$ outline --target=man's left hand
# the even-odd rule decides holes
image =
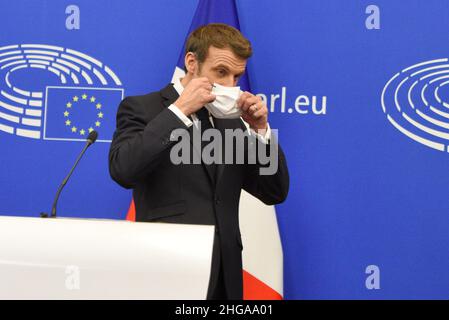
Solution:
[[[245,91],[241,95],[237,102],[237,106],[242,109],[242,119],[249,124],[252,129],[261,134],[263,134],[267,128],[268,109],[265,104],[260,97],[254,95],[249,92]]]

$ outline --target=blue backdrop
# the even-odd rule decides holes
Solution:
[[[447,33],[449,18],[449,4],[446,0],[308,1],[239,0],[237,4],[242,32],[252,41],[255,53],[248,66],[252,90],[265,96],[270,112],[270,126],[279,129],[280,140],[286,153],[291,176],[291,188],[288,201],[276,207],[284,252],[284,293],[286,299],[381,299],[448,298],[449,282],[449,179],[447,143],[449,139],[449,91],[444,78],[449,73]],[[107,0],[46,1],[2,1],[0,5],[0,196],[0,215],[37,216],[40,211],[49,211],[56,188],[73,163],[90,128],[98,129],[101,140],[85,156],[61,197],[58,211],[60,216],[124,218],[132,194],[114,183],[109,177],[107,156],[116,109],[121,97],[158,90],[170,81],[198,1],[132,1]]]

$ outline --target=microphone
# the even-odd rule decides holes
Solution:
[[[57,203],[61,192],[64,187],[67,183],[69,179],[81,158],[84,154],[88,147],[93,144],[97,140],[98,136],[98,132],[94,130],[89,133],[89,134],[86,141],[86,144],[82,150],[75,163],[68,174],[65,178],[61,184],[58,189],[52,206],[50,218],[54,218],[56,217],[56,213]],[[44,212],[43,212],[39,215],[43,218],[47,218],[48,214]]]

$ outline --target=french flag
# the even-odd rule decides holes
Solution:
[[[243,246],[243,262],[244,300],[278,300],[283,299],[283,254],[274,206],[267,206],[251,195],[242,190],[239,212],[240,216],[240,224]],[[232,26],[240,30],[238,15],[235,0],[200,0],[187,35],[198,27],[211,23],[224,23]],[[184,53],[185,49],[183,46],[174,72],[172,82],[177,78],[184,76]],[[239,85],[242,90],[250,91],[248,75],[246,72],[239,80]],[[134,204],[132,200],[126,219],[130,221],[135,221],[135,209]]]

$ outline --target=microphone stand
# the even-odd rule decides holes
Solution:
[[[56,218],[57,204],[60,194],[62,190],[67,183],[75,168],[89,146],[94,143],[97,137],[96,138],[95,134],[93,140],[89,134],[86,144],[79,155],[75,163],[72,167],[70,171],[61,184],[58,189],[54,200],[53,203],[50,217],[47,213],[43,212],[40,213],[40,217],[45,218]]]

